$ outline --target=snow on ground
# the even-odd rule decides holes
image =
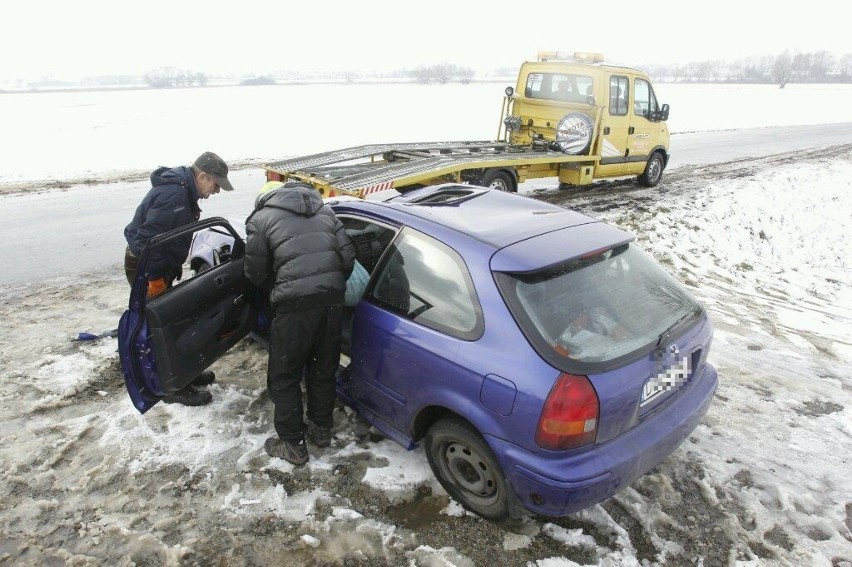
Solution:
[[[422,450],[406,452],[341,407],[335,412],[334,442],[328,450],[314,449],[309,465],[300,469],[265,454],[262,443],[272,430],[263,349],[246,339],[213,366],[220,378],[211,388],[215,402],[201,409],[160,404],[141,417],[124,394],[114,339],[72,343],[78,332],[113,329],[126,304],[128,288],[119,269],[23,287],[1,287],[0,372],[0,488],[5,497],[0,523],[0,563],[35,565],[49,563],[131,565],[227,564],[382,565],[537,565],[543,567],[585,565],[801,565],[852,566],[852,376],[852,246],[848,237],[852,204],[852,153],[848,146],[832,153],[792,156],[669,173],[662,187],[645,191],[630,183],[613,183],[585,192],[542,191],[537,197],[576,208],[637,233],[638,243],[688,286],[707,307],[716,326],[710,361],[719,369],[720,387],[705,421],[669,459],[610,500],[564,519],[532,518],[501,524],[484,521],[451,502],[432,476]]]

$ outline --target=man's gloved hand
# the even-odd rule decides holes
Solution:
[[[166,278],[159,278],[157,279],[149,279],[148,284],[147,294],[147,298],[152,298],[164,292],[167,288]]]

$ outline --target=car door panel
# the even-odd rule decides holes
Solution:
[[[143,414],[164,396],[182,389],[248,333],[257,329],[259,316],[255,301],[259,295],[243,274],[244,242],[224,219],[217,217],[191,224],[151,239],[139,259],[137,278],[132,288],[128,310],[123,314],[119,327],[119,352],[127,389],[135,407]],[[235,239],[232,255],[227,261],[187,279],[154,298],[146,298],[146,266],[153,250],[173,240],[212,226],[220,226],[231,233]]]
[[[150,301],[146,307],[146,314],[151,341],[155,353],[159,377],[164,392],[169,393],[179,390],[187,385],[201,372],[252,329],[254,310],[244,299],[249,285],[242,275],[242,262],[229,262],[202,273],[160,297]],[[225,285],[216,283],[224,278],[233,283]]]

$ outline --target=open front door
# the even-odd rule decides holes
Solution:
[[[150,240],[139,259],[137,277],[132,288],[128,310],[122,316],[119,327],[119,352],[127,389],[135,407],[143,414],[164,396],[182,389],[257,325],[257,310],[254,304],[254,290],[243,274],[244,241],[224,219],[216,217],[204,220],[158,236]],[[193,233],[214,226],[221,227],[235,237],[231,256],[210,269],[184,280],[155,298],[146,299],[147,280],[146,269],[148,260],[157,248],[176,239],[189,238]]]

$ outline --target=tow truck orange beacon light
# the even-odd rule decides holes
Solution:
[[[542,61],[555,60],[565,60],[592,63],[601,63],[604,61],[604,57],[602,53],[592,52],[578,52],[556,51],[538,51],[538,60]]]

